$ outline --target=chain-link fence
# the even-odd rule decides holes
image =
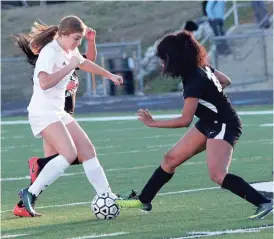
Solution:
[[[32,92],[32,78],[33,68],[25,62],[24,57],[13,57],[9,58],[1,58],[2,99],[3,103],[12,100],[19,100],[30,99]],[[143,92],[143,81],[140,74],[141,48],[141,44],[139,40],[134,42],[115,43],[107,44],[98,44],[97,47],[98,54],[97,55],[96,63],[105,68],[117,72],[116,69],[109,69],[109,59],[127,59],[129,67],[133,74],[134,88],[136,93]],[[80,71],[79,70],[78,75],[80,83],[78,91],[78,96],[97,96],[108,95],[110,87],[109,80],[96,75]],[[120,69],[118,70],[122,71],[125,69]]]
[[[123,72],[130,71],[133,73],[133,79],[134,88],[136,92],[143,92],[143,80],[140,73],[141,67],[141,41],[136,41],[134,42],[113,43],[101,44],[97,44],[97,49],[98,53],[96,63],[101,66],[109,70],[114,73],[120,73],[123,77]],[[86,74],[86,87],[84,95],[87,96],[109,95],[111,84],[108,80],[101,77],[93,74]],[[121,62],[126,62],[126,65],[120,66],[116,64],[111,64],[112,61]],[[124,81],[131,80],[126,78],[125,78]],[[125,81],[125,86],[127,83]]]
[[[228,74],[233,80],[233,85],[244,85],[262,82],[264,81],[273,80],[273,54],[272,56],[273,48],[273,33],[261,30],[250,33],[244,34],[236,34],[220,37],[212,37],[212,41],[215,46],[213,52],[213,65],[218,69]]]

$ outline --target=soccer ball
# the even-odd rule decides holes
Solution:
[[[114,194],[109,192],[104,192],[106,193],[97,194],[94,198],[91,204],[91,207],[93,212],[98,219],[108,219],[106,220],[112,219],[118,216],[120,212],[120,208],[116,205],[115,200],[118,197]]]

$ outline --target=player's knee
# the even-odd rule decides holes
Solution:
[[[163,164],[167,167],[174,169],[176,168],[178,163],[177,163],[179,159],[178,158],[178,157],[168,152],[168,154],[167,152],[164,156]]]
[[[92,158],[96,157],[96,152],[94,147],[91,143],[87,143],[83,145],[82,144],[81,149],[78,149],[79,156],[80,154],[81,156],[81,162],[83,162]]]
[[[220,170],[213,169],[209,171],[209,175],[211,180],[219,185],[222,185],[223,180],[226,174],[227,173],[221,170]]]
[[[75,146],[74,146],[69,149],[65,151],[67,152],[63,153],[63,156],[67,159],[69,163],[72,163],[77,157],[77,151]]]

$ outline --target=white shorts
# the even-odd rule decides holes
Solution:
[[[50,113],[45,115],[33,115],[29,114],[28,119],[29,117],[29,122],[33,133],[36,138],[41,138],[41,136],[40,134],[46,127],[55,122],[61,121],[64,125],[66,125],[71,122],[75,120],[70,114],[64,111],[59,114]]]

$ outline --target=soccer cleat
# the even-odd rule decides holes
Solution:
[[[38,160],[40,158],[35,157],[31,157],[33,158],[30,158],[28,162],[30,173],[31,183],[33,183],[36,179],[37,178],[39,173],[39,169]]]
[[[132,190],[132,191],[128,197],[126,198],[128,199],[119,198],[115,200],[116,204],[121,208],[137,208],[141,209],[145,211],[151,211],[152,209],[152,204],[150,203],[145,204],[141,202],[138,198],[138,195],[136,191],[134,190]]]
[[[20,202],[23,202],[21,201],[15,205],[13,209],[13,213],[15,216],[24,217],[31,217],[31,214],[26,210],[25,206],[21,203],[21,204],[20,206]],[[37,216],[41,216],[43,215],[36,212],[37,214]],[[33,205],[32,205],[33,207],[35,206]]]
[[[28,212],[24,206],[21,207],[17,204],[16,204],[13,209],[13,213],[15,216],[24,217],[32,217],[30,213]]]
[[[250,216],[249,219],[262,219],[272,211],[274,207],[273,204],[273,199],[270,199],[271,201],[267,203],[264,203],[258,206],[256,211],[254,215]]]
[[[32,194],[28,191],[28,188],[24,188],[26,189],[21,189],[18,194],[23,202],[24,205],[26,210],[27,210],[32,217],[36,216],[40,216],[40,214],[35,211],[33,207],[33,204],[34,206],[36,200],[36,196]]]

